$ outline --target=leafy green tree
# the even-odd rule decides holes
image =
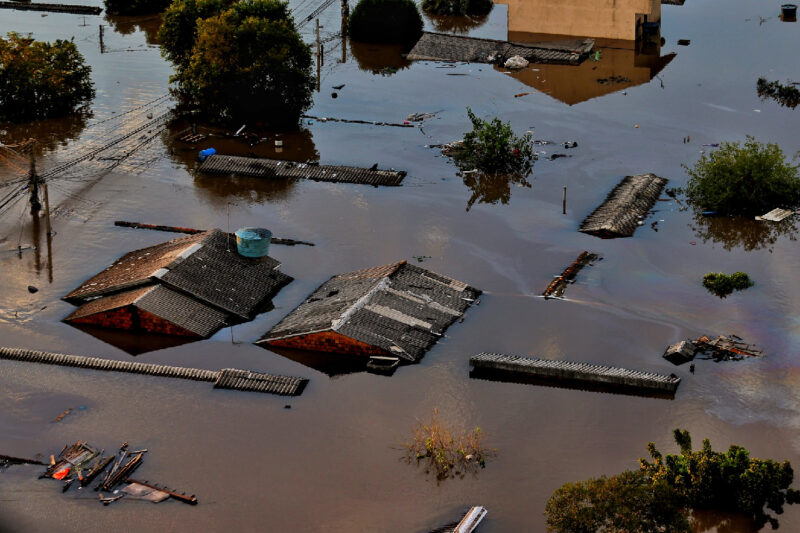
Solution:
[[[726,453],[713,452],[709,439],[704,440],[701,450],[692,451],[691,437],[687,431],[676,429],[673,435],[681,450],[680,454],[663,456],[651,442],[647,446],[653,463],[640,459],[641,468],[651,483],[666,483],[675,490],[689,507],[742,513],[752,516],[759,528],[769,522],[775,530],[778,526],[777,520],[768,514],[765,509],[781,515],[785,504],[800,503],[800,491],[790,488],[793,478],[793,469],[788,461],[781,462],[751,458],[748,450],[733,444]]]
[[[151,13],[157,13],[165,10],[170,4],[172,0],[104,0],[107,12],[116,15],[135,15]]]
[[[348,32],[354,41],[394,44],[412,45],[418,40],[422,33],[423,23],[419,10],[413,0],[360,0],[354,9],[349,19]]]
[[[167,12],[161,34],[165,37],[165,54],[178,65],[176,77],[177,92],[184,102],[199,107],[203,113],[224,121],[260,121],[276,127],[296,127],[300,116],[310,105],[313,86],[310,48],[300,38],[286,4],[277,0],[242,0],[227,7],[217,0],[178,0],[184,8],[171,7]],[[189,22],[197,13],[195,28]]]
[[[198,21],[219,14],[235,0],[174,0],[164,14],[164,19],[159,34],[159,40],[162,46],[162,54],[180,69],[187,64],[196,40]]]
[[[473,126],[473,130],[465,134],[462,145],[454,154],[455,163],[463,170],[475,169],[488,173],[503,173],[526,172],[530,170],[535,159],[531,134],[527,133],[520,138],[515,135],[509,123],[504,123],[497,118],[490,121],[483,120],[475,116],[471,109],[467,108],[468,115]]]
[[[793,165],[787,162],[781,148],[774,144],[761,144],[749,135],[743,146],[738,143],[723,143],[719,149],[703,155],[692,168],[684,166],[690,177],[686,192],[688,200],[695,206],[713,210],[722,215],[749,215],[760,214],[779,206],[793,206],[800,203],[800,165]]]
[[[71,113],[91,100],[95,94],[91,79],[91,68],[86,64],[73,41],[59,40],[52,43],[35,40],[31,37],[11,32],[4,38],[0,37],[0,120],[20,121],[61,116]]]
[[[492,10],[494,3],[490,0],[423,0],[421,5],[424,12],[437,15],[486,15]]]
[[[557,489],[546,504],[545,513],[548,531],[562,533],[610,533],[615,532],[638,533],[688,533],[690,529],[680,497],[669,485],[663,482],[651,483],[642,471],[626,471],[611,477],[602,477],[574,483],[568,483]]]

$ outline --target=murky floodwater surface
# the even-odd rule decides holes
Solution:
[[[124,441],[150,450],[140,475],[197,494],[201,504],[123,502],[107,507],[36,478],[37,467],[14,467],[0,473],[0,531],[164,530],[173,531],[423,531],[454,520],[467,505],[481,504],[490,512],[480,531],[544,531],[545,500],[563,483],[635,467],[649,440],[674,453],[670,431],[679,426],[723,449],[737,442],[759,457],[800,461],[800,286],[796,283],[799,254],[792,227],[697,217],[664,200],[633,238],[605,241],[576,232],[580,222],[624,175],[654,172],[679,187],[687,181],[680,164],[693,164],[707,144],[753,135],[793,153],[799,149],[797,113],[756,96],[756,78],[800,81],[796,52],[800,25],[780,21],[777,5],[749,0],[687,1],[684,6],[663,6],[661,34],[664,44],[642,54],[613,42],[598,43],[602,56],[579,67],[537,66],[513,75],[488,65],[405,61],[395,49],[341,42],[338,5],[321,14],[326,55],[312,116],[399,122],[413,112],[437,112],[417,128],[402,128],[306,120],[276,154],[273,132],[258,132],[259,143],[212,136],[194,146],[176,140],[191,124],[138,132],[108,161],[86,161],[50,181],[54,234],[49,251],[42,222],[33,223],[23,200],[4,210],[0,222],[0,345],[213,369],[241,368],[308,377],[311,383],[298,399],[210,389],[206,384],[0,361],[0,452],[13,455],[50,454],[79,439],[110,450]],[[126,252],[173,238],[170,234],[114,227],[115,219],[201,228],[269,227],[276,236],[312,241],[316,246],[272,247],[271,253],[295,279],[274,301],[275,309],[209,340],[169,346],[157,340],[80,330],[60,322],[74,308],[59,298]],[[251,344],[332,274],[406,259],[484,290],[484,296],[421,361],[387,378],[366,373],[358,366],[306,353],[271,352]],[[159,18],[88,17],[7,10],[0,13],[0,31],[30,32],[39,39],[72,38],[92,66],[97,97],[85,115],[0,128],[0,142],[13,143],[36,136],[42,172],[146,120],[143,113],[168,110],[167,81],[171,71],[155,44]],[[684,379],[674,401],[470,379],[467,359],[483,350],[596,362],[676,374]],[[492,182],[458,175],[453,165],[432,146],[458,139],[468,128],[467,105],[479,115],[510,120],[515,130],[546,141],[528,182]],[[407,170],[408,176],[400,188],[222,178],[195,174],[197,150],[213,146],[223,152]],[[480,426],[497,454],[477,476],[437,483],[403,459],[402,446],[417,418],[426,418],[435,407],[455,426]],[[666,344],[701,334],[734,333],[765,348],[768,358],[727,364],[698,361],[695,375],[660,358]],[[562,302],[536,297],[583,249],[602,254],[604,260],[582,271]],[[426,21],[430,28],[505,40],[507,8],[498,5],[486,21]],[[704,291],[699,280],[707,271],[747,271],[757,285],[722,300]],[[702,515],[700,529],[749,532],[748,524],[730,516]],[[800,506],[779,517],[782,531],[800,530]],[[19,170],[0,165],[3,182],[19,179]],[[294,1],[298,21],[310,14],[313,6]],[[561,214],[562,187],[567,187],[567,214]],[[76,409],[57,423],[51,421],[69,407]],[[313,23],[301,29],[310,42]],[[104,24],[103,54],[97,35]]]

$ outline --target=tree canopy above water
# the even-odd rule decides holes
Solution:
[[[0,38],[0,119],[14,122],[62,116],[73,112],[90,101],[95,95],[91,79],[91,70],[72,41],[58,40],[52,43],[34,40],[32,37],[10,32],[6,38]]]
[[[164,55],[176,65],[177,94],[185,103],[198,107],[203,114],[227,122],[261,122],[278,127],[296,127],[300,116],[310,105],[313,86],[310,48],[300,38],[286,4],[277,0],[243,0],[232,4],[227,0],[177,0],[166,13],[160,35],[164,48]]]

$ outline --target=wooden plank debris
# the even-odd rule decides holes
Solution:
[[[39,3],[18,1],[0,1],[0,9],[9,9],[33,11],[41,11],[59,13],[65,13],[87,15],[99,15],[104,9],[94,6],[76,5],[66,4]]]
[[[143,229],[167,232],[188,234],[192,235],[196,234],[205,233],[207,230],[183,227],[159,225],[125,221],[115,221],[114,226],[138,229]],[[271,244],[286,245],[290,246],[299,245],[315,246],[315,243],[287,238],[281,238],[273,237],[269,240]]]
[[[225,155],[211,155],[200,166],[198,170],[202,173],[218,175],[235,175],[262,178],[283,179],[306,179],[316,181],[364,184],[376,186],[399,186],[406,175],[406,171],[384,170],[377,169],[377,165],[371,169],[345,166],[322,165],[310,163]]]
[[[487,511],[484,507],[478,506],[474,506],[468,511],[464,517],[454,529],[454,533],[473,533],[486,515]]]
[[[785,219],[795,214],[795,212],[791,210],[779,208],[776,208],[763,215],[754,217],[756,221],[761,221],[780,222]]]
[[[563,271],[561,275],[555,278],[547,287],[542,294],[546,299],[555,298],[562,298],[565,291],[568,285],[573,282],[579,271],[596,260],[600,259],[599,255],[584,250],[573,263]]]
[[[588,363],[540,359],[493,353],[482,353],[471,358],[470,363],[476,371],[494,371],[514,375],[529,376],[555,382],[569,382],[605,385],[615,389],[634,389],[661,394],[674,395],[681,380],[675,376]]]
[[[148,488],[166,493],[173,498],[188,504],[195,505],[198,503],[198,499],[194,494],[188,495],[184,492],[179,492],[173,489],[155,484],[148,481],[142,481],[133,479],[129,479],[128,481]]]
[[[215,388],[223,388],[246,391],[251,391],[284,395],[300,395],[308,381],[304,378],[289,377],[234,369],[227,369],[216,371],[184,367],[114,360],[4,347],[0,347],[0,359],[83,368],[97,370],[124,372],[198,381],[213,382]]]
[[[668,180],[651,173],[642,175],[626,176],[608,195],[605,201],[588,216],[581,225],[579,231],[603,238],[631,237],[639,225],[643,225],[643,220],[655,204]]]
[[[714,339],[704,335],[692,341],[688,340],[669,345],[662,356],[674,364],[679,365],[692,360],[698,355],[703,355],[705,359],[712,359],[716,361],[742,360],[746,357],[762,357],[766,354],[755,345],[746,343],[739,337],[735,335],[721,335]]]
[[[587,58],[594,46],[594,39],[574,40],[526,44],[440,33],[425,32],[406,57],[410,60],[456,61],[484,63],[504,63],[507,58],[520,55],[530,63],[539,64],[553,63],[577,65]]]

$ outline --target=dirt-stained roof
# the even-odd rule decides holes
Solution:
[[[315,291],[302,303],[268,332],[258,343],[267,344],[273,341],[325,331],[333,331],[350,338],[379,348],[394,356],[416,362],[441,337],[448,326],[463,314],[481,292],[464,283],[403,262],[334,276]]]

